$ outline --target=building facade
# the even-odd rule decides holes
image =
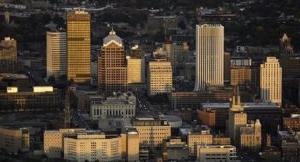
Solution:
[[[281,105],[282,101],[282,69],[278,60],[276,57],[267,57],[266,61],[265,63],[260,65],[260,92],[261,100],[265,101],[266,102],[272,102]]]
[[[85,83],[90,81],[91,69],[91,26],[90,24],[91,18],[89,13],[85,11],[81,10],[74,10],[67,13],[67,74],[68,80],[73,80],[77,83]]]
[[[260,121],[258,120],[256,120],[256,121],[246,125],[245,127],[241,127],[240,130],[241,137],[240,138],[240,145],[241,149],[252,151],[260,151],[262,142],[261,125]]]
[[[148,73],[148,83],[147,81],[148,89],[148,95],[155,95],[159,94],[170,93],[172,90],[173,85],[172,72],[172,67],[170,62],[163,59],[157,59],[157,60],[149,62]]]
[[[236,148],[235,146],[229,145],[198,145],[197,148],[197,161],[202,162],[218,162],[222,161],[231,162],[239,162],[238,158],[236,154],[237,153]]]
[[[213,86],[220,87],[224,85],[224,27],[219,24],[211,25],[213,24],[205,24],[201,25],[197,25],[196,28],[196,72],[195,91],[204,91],[208,87]]]
[[[47,49],[46,53],[47,57],[47,77],[53,76],[56,78],[62,75],[66,75],[67,65],[67,47],[66,33],[64,32],[47,32]]]
[[[5,150],[9,153],[15,153],[15,154],[20,152],[29,151],[30,149],[30,134],[28,129],[26,128],[9,128],[3,127],[1,128],[0,129],[0,149],[4,149]]]
[[[252,75],[251,68],[250,66],[232,66],[230,70],[230,84],[233,86],[239,86],[243,88],[243,87],[250,86],[251,84],[252,78],[251,80]]]
[[[90,115],[91,119],[96,120],[102,118],[100,119],[111,118],[130,118],[135,117],[136,111],[136,97],[132,94],[127,94],[123,93],[125,94],[118,96],[107,97],[106,100],[102,101],[91,101],[90,106]]]
[[[127,69],[126,60],[123,42],[121,38],[116,35],[115,31],[112,30],[109,34],[108,36],[103,39],[103,45],[101,49],[101,53],[99,57],[98,58],[98,84],[99,92],[107,95],[111,95],[114,92],[119,92],[117,91],[126,92],[127,90]]]
[[[197,145],[201,144],[205,145],[214,143],[213,142],[213,135],[208,132],[204,131],[206,132],[193,132],[189,134],[188,133],[187,139],[187,143],[189,148],[189,152],[191,156],[196,156],[197,154]]]
[[[132,127],[136,129],[139,134],[139,138],[140,144],[142,147],[158,147],[162,146],[164,140],[169,139],[167,138],[171,137],[171,126],[166,123],[168,122],[164,121],[156,120],[152,118],[138,118],[132,122]]]
[[[18,87],[7,87],[7,91],[5,92],[0,92],[0,112],[39,112],[56,111],[63,106],[62,101],[61,94],[59,90],[52,88],[54,87],[45,86],[41,86],[39,87],[33,87],[32,91],[18,91]]]
[[[9,37],[5,37],[3,41],[2,39],[0,42],[0,67],[1,65],[0,72],[3,73],[14,73],[18,70],[17,67],[17,44],[16,40],[13,39]]]
[[[129,84],[133,84],[144,83],[145,81],[145,63],[144,59],[140,58],[132,57],[127,57],[127,83]]]

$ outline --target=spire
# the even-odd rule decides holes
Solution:
[[[233,111],[243,111],[243,109],[241,105],[239,90],[239,87],[237,86],[235,86],[233,90],[233,95],[231,99],[230,105],[230,109]]]
[[[116,35],[116,31],[115,33],[114,29],[112,25],[111,30],[109,33],[109,35]]]

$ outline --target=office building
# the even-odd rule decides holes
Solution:
[[[8,153],[12,153],[16,154],[20,152],[25,152],[30,150],[30,134],[28,129],[26,128],[21,128],[5,127],[1,127],[0,130],[0,149],[7,151]]]
[[[132,127],[136,129],[139,134],[139,138],[140,144],[142,147],[161,147],[163,143],[163,141],[171,137],[171,126],[165,121],[156,120],[153,118],[138,118],[132,121]]]
[[[60,91],[50,86],[34,86],[31,91],[19,91],[18,87],[7,87],[7,91],[5,92],[0,92],[0,112],[43,112],[56,111],[63,107],[63,105]]]
[[[9,37],[5,37],[3,41],[2,39],[0,42],[0,64],[1,68],[0,69],[0,73],[13,73],[17,72],[17,44],[16,40],[13,39]]]
[[[126,60],[123,42],[121,38],[115,34],[117,33],[114,30],[110,31],[109,35],[103,39],[103,45],[101,49],[101,53],[99,57],[98,58],[98,84],[99,92],[107,95],[111,95],[114,92],[127,92],[127,69]]]
[[[251,86],[252,76],[251,67],[249,66],[231,66],[230,71],[230,85],[234,86],[238,86],[242,88],[249,87]]]
[[[129,162],[134,162],[139,161],[139,154],[140,150],[139,143],[139,134],[136,129],[128,128],[125,132],[121,134],[122,144],[122,158]]]
[[[72,80],[77,83],[86,83],[90,81],[91,69],[91,27],[90,23],[91,19],[90,15],[88,12],[81,10],[77,9],[71,11],[67,13],[67,74],[68,80]]]
[[[260,92],[261,100],[265,102],[272,102],[281,105],[282,101],[282,69],[278,60],[276,57],[267,57],[266,61],[265,63],[260,65]]]
[[[76,128],[74,129],[68,129],[50,130],[46,130],[44,133],[44,152],[47,157],[52,158],[61,158],[64,150],[64,146],[63,145],[64,139],[66,136],[82,132],[86,131],[84,130],[86,129]]]
[[[230,145],[231,143],[231,139],[228,137],[226,137],[218,135],[216,136],[214,136],[213,139],[213,145]]]
[[[227,126],[229,137],[230,137],[232,142],[236,145],[239,145],[240,137],[240,128],[245,126],[247,123],[247,114],[243,112],[245,111],[241,105],[239,93],[239,89],[236,87],[235,86],[234,92],[230,105],[229,115],[228,124],[228,128]]]
[[[90,106],[90,118],[94,120],[100,119],[111,118],[130,118],[135,117],[136,111],[136,97],[131,93],[124,93],[124,94],[108,97],[104,100],[100,100],[91,101]]]
[[[145,62],[143,58],[134,57],[132,56],[128,56],[127,59],[127,83],[130,84],[140,84],[145,82]]]
[[[240,128],[240,136],[241,134],[240,141],[241,139],[240,144],[241,149],[250,151],[254,151],[255,152],[260,151],[262,142],[262,137],[261,124],[259,120],[254,121],[256,122],[252,121],[252,123],[248,124],[245,126]]]
[[[172,67],[170,62],[165,60],[166,59],[157,59],[153,61],[151,61],[149,62],[148,73],[148,83],[147,81],[148,89],[148,95],[152,96],[153,95],[170,93],[172,90],[173,85],[172,74]]]
[[[67,70],[67,47],[66,33],[64,32],[54,31],[56,32],[49,32],[51,31],[47,32],[47,49],[46,53],[47,59],[46,57],[47,63],[47,77],[53,76],[56,78],[60,76],[65,75],[67,74],[66,70]]]
[[[239,162],[237,155],[236,156],[237,151],[235,146],[229,145],[198,145],[197,148],[197,161],[202,162],[219,162],[223,161],[230,162]]]
[[[186,142],[185,142],[180,138],[175,137],[175,138],[168,139],[164,144],[163,151],[163,160],[166,161],[177,161],[188,160],[189,158],[189,150],[187,146]]]
[[[224,27],[219,24],[204,24],[202,25],[197,25],[196,28],[196,72],[195,91],[204,91],[208,87],[222,87],[224,84]]]

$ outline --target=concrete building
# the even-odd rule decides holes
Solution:
[[[15,128],[5,127],[1,127],[0,130],[0,149],[2,149],[8,152],[9,153],[13,153],[18,154],[16,153],[22,152],[29,151],[30,147],[30,134],[28,129],[26,128]]]
[[[67,64],[68,62],[67,69],[67,73],[68,81],[72,79],[77,83],[85,83],[90,82],[91,72],[91,26],[90,24],[91,18],[89,13],[82,10],[76,9],[67,13]]]
[[[231,162],[239,162],[238,158],[236,154],[237,153],[236,148],[235,146],[229,145],[198,145],[197,148],[197,161],[202,162],[218,162],[222,161]]]
[[[276,57],[267,57],[266,61],[265,63],[260,65],[260,92],[261,100],[265,101],[266,102],[272,102],[281,105],[282,101],[282,69],[278,60]]]
[[[145,62],[143,58],[135,58],[137,57],[128,56],[127,59],[127,83],[130,84],[135,84],[144,83],[145,81]]]
[[[214,136],[213,139],[213,144],[216,145],[230,145],[231,143],[231,139],[228,137],[220,136],[216,135],[218,136]]]
[[[1,68],[0,69],[0,73],[13,73],[17,72],[17,44],[16,40],[13,39],[9,37],[5,37],[3,41],[2,39],[0,42],[0,64]]]
[[[170,138],[172,139],[168,139],[164,144],[163,159],[165,161],[173,161],[188,160],[189,158],[189,150],[187,146],[186,142],[182,141],[182,139],[180,138]]]
[[[104,133],[96,131],[87,131],[83,134],[77,134],[73,136],[68,136],[64,138],[64,159],[72,161],[82,162],[89,161],[97,161],[95,160],[104,161],[118,161],[122,159],[122,144],[121,137],[119,136],[106,136]]]
[[[139,134],[139,138],[140,144],[142,147],[157,147],[162,146],[164,140],[169,139],[167,138],[171,137],[171,126],[165,121],[156,120],[153,118],[138,118],[132,121],[132,127],[136,129]]]
[[[56,78],[62,75],[66,75],[67,74],[66,70],[67,70],[67,44],[66,32],[60,32],[56,31],[58,32],[47,32],[46,40],[47,42],[46,58],[47,64],[47,77],[53,76]]]
[[[90,106],[90,118],[93,120],[109,118],[130,118],[135,117],[136,111],[136,98],[133,94],[129,93],[128,94],[124,93],[124,94],[112,96],[113,97],[108,97],[104,100],[100,101],[99,100],[91,101]]]
[[[233,97],[232,98],[230,105],[229,115],[228,124],[227,128],[229,136],[230,137],[232,142],[236,145],[239,145],[240,137],[240,128],[246,126],[247,122],[247,114],[243,112],[245,111],[241,105],[239,93],[239,89],[237,88],[235,88]]]
[[[148,73],[148,79],[147,83],[148,87],[148,95],[155,95],[159,94],[170,93],[172,90],[173,85],[172,68],[171,63],[163,59],[157,59],[157,60],[149,62]]]
[[[127,92],[127,70],[126,59],[123,42],[121,38],[120,37],[116,35],[115,31],[112,30],[109,34],[108,36],[103,39],[103,45],[101,49],[101,53],[99,57],[98,58],[98,84],[99,92],[107,95],[111,95],[113,92],[117,92],[119,91],[123,92]]]
[[[73,129],[68,129],[50,130],[46,130],[44,133],[44,153],[50,158],[58,158],[63,157],[64,145],[63,146],[64,140],[64,138],[70,135],[85,131],[85,129],[77,128]]]
[[[206,130],[194,131],[190,132],[187,136],[187,142],[189,150],[189,154],[192,156],[196,156],[197,154],[197,145],[202,144],[206,145],[208,144],[212,144],[213,142],[213,135],[211,134],[209,129],[204,129]]]
[[[0,92],[0,112],[39,112],[56,111],[61,108],[63,107],[63,105],[60,91],[50,86],[34,86],[31,91],[20,91],[19,92],[18,87],[7,87],[7,91],[5,92]]]
[[[205,24],[201,25],[197,25],[196,28],[196,72],[195,91],[204,91],[208,87],[212,86],[221,87],[224,85],[224,27],[220,24]]]
[[[128,129],[123,133],[115,135],[109,135],[99,131],[95,130],[87,130],[79,128],[72,129],[48,130],[44,131],[44,153],[50,158],[59,158],[64,157],[64,159],[73,161],[84,162],[85,160],[92,161],[116,161],[120,160],[135,161],[139,161],[139,136],[136,130],[132,129]]]
[[[240,145],[241,149],[250,151],[254,151],[255,152],[260,151],[262,142],[262,135],[261,128],[261,124],[259,120],[256,120],[256,121],[246,125],[246,126],[240,128],[240,133],[241,135],[240,140]]]

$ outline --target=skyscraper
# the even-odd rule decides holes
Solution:
[[[195,91],[201,91],[205,90],[207,86],[214,86],[219,87],[224,85],[224,27],[220,24],[204,24],[202,25],[197,25],[196,28],[196,72]]]
[[[118,36],[116,35],[115,31],[112,30],[107,37],[104,38],[100,56],[98,58],[98,84],[99,90],[101,93],[105,93],[106,95],[110,95],[114,92],[121,91],[127,91],[127,71],[126,58],[122,39]]]
[[[3,73],[13,73],[17,71],[17,44],[16,40],[13,39],[9,37],[5,37],[3,41],[2,39],[0,42],[0,72]]]
[[[91,43],[90,32],[91,28],[90,23],[91,18],[89,13],[85,11],[77,9],[77,10],[70,11],[67,15],[67,59],[68,64],[67,69],[67,73],[68,79],[73,79],[77,83],[84,83],[90,81],[90,67]]]
[[[267,58],[265,63],[260,65],[260,93],[261,99],[265,102],[272,102],[281,105],[282,99],[282,69],[278,60],[276,57],[267,57]]]
[[[58,77],[62,75],[66,75],[67,63],[66,44],[66,33],[64,32],[60,32],[56,31],[58,32],[47,32],[47,77],[54,76],[54,77]]]

